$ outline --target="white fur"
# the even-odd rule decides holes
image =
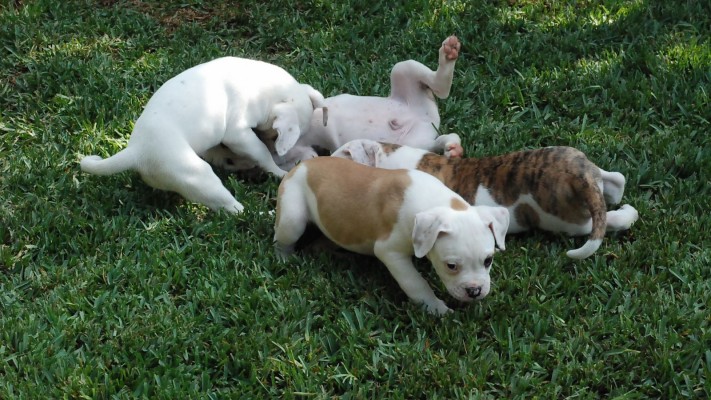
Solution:
[[[328,237],[339,245],[351,251],[363,254],[374,255],[382,261],[403,290],[413,301],[424,304],[429,312],[440,315],[452,311],[434,293],[429,285],[415,268],[412,262],[412,256],[422,257],[427,256],[450,294],[458,300],[467,302],[484,298],[490,291],[489,268],[484,266],[485,260],[493,255],[497,246],[503,250],[509,215],[507,209],[500,207],[468,207],[464,212],[451,209],[452,198],[465,201],[433,177],[420,171],[407,171],[413,183],[404,191],[404,200],[398,214],[397,221],[387,238],[373,238],[369,242],[353,244],[340,243],[329,232],[318,211],[319,206],[331,202],[330,206],[341,206],[340,196],[357,196],[359,191],[366,188],[353,188],[353,193],[338,193],[339,198],[318,198],[308,185],[307,170],[316,167],[307,162],[301,164],[283,180],[277,201],[279,212],[275,227],[275,243],[280,256],[285,257],[293,251],[293,246],[303,232],[307,223],[312,221]],[[457,265],[454,272],[447,267],[448,262]],[[378,190],[377,182],[373,182],[369,190]],[[359,210],[342,209],[342,213],[353,213]],[[370,204],[359,204],[369,208]]]
[[[407,146],[405,151],[399,150],[389,154],[384,153],[381,142],[368,139],[352,140],[334,151],[331,156],[348,159],[364,165],[387,169],[416,169],[424,154],[431,153],[427,150]]]
[[[518,200],[511,205],[507,207],[511,213],[518,205],[525,204],[531,206],[538,215],[541,229],[553,232],[562,232],[571,235],[584,235],[590,233],[592,226],[591,220],[582,225],[571,223],[563,220],[555,215],[545,212],[533,198],[530,194],[525,195],[521,195]],[[476,205],[480,205],[501,206],[491,196],[488,188],[480,185],[477,190],[476,197]],[[508,230],[509,233],[518,233],[526,231],[528,229],[518,224],[515,218],[511,218]]]
[[[321,94],[309,86],[300,84],[282,68],[263,62],[233,57],[223,57],[191,68],[169,80],[157,90],[136,122],[127,147],[115,155],[105,160],[97,156],[87,156],[81,162],[82,170],[93,174],[107,175],[130,169],[139,172],[145,182],[154,188],[178,192],[189,200],[204,204],[213,209],[223,209],[230,212],[239,212],[244,208],[222,184],[203,157],[213,162],[222,144],[248,164],[252,163],[277,176],[286,174],[273,160],[270,150],[259,140],[253,129],[276,131],[275,152],[280,155],[286,154],[309,127],[314,108],[322,106],[323,98]]]

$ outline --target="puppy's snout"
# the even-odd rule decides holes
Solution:
[[[467,287],[465,290],[468,296],[473,299],[478,298],[482,291],[482,286],[477,286],[475,287]]]

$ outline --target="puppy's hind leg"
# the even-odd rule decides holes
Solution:
[[[607,213],[607,221],[606,230],[607,232],[622,231],[629,229],[633,223],[637,221],[639,217],[638,211],[633,207],[627,204],[625,204],[617,210],[609,211]]]
[[[428,96],[422,96],[422,88],[431,90],[433,94],[439,98],[443,99],[448,97],[452,85],[454,69],[461,45],[456,36],[449,36],[442,44],[439,50],[439,63],[437,71],[433,71],[419,62],[412,60],[403,61],[396,64],[391,71],[391,97],[403,99],[411,106],[420,102]]]
[[[626,181],[625,176],[618,172],[610,172],[600,169],[603,182],[603,192],[605,199],[608,204],[619,204],[623,195]]]
[[[240,213],[244,208],[224,186],[219,178],[214,173],[210,165],[194,153],[180,155],[178,160],[173,161],[170,169],[161,169],[160,184],[151,186],[161,186],[165,189],[177,192],[187,199],[191,201],[203,204],[213,210],[224,210],[231,213]],[[150,184],[158,179],[150,174],[142,174],[143,179]]]
[[[293,253],[295,244],[303,234],[309,221],[308,207],[302,189],[297,182],[292,181],[295,177],[289,176],[280,183],[277,205],[274,232],[275,230],[274,239],[275,247],[278,257],[283,260]]]

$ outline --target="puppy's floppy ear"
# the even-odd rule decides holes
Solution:
[[[328,114],[328,109],[325,105],[325,101],[324,97],[320,92],[316,90],[311,86],[307,84],[301,84],[307,93],[311,101],[314,110],[318,109],[322,109],[323,119],[323,126],[327,126]]]
[[[360,140],[356,140],[348,142],[334,152],[332,156],[338,157],[345,158],[364,165],[370,165],[371,161],[365,149]]]
[[[415,215],[415,222],[412,235],[412,239],[415,255],[416,257],[421,258],[425,256],[432,248],[439,235],[449,233],[451,229],[447,216],[440,210],[427,210],[419,213]]]
[[[275,141],[275,149],[278,155],[282,156],[294,146],[300,137],[301,133],[298,114],[295,108],[290,103],[281,103],[273,106],[272,111],[275,117],[272,128],[277,131],[278,135]]]
[[[370,166],[377,166],[377,162],[376,155],[380,149],[380,147],[378,143],[374,141],[365,139],[358,139],[347,142],[333,153],[333,156],[349,159],[358,163]]]
[[[491,231],[495,239],[496,247],[500,250],[505,250],[505,237],[509,226],[510,218],[508,209],[504,207],[480,206],[476,206],[475,208],[478,212],[481,218]]]

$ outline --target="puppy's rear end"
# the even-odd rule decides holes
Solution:
[[[590,234],[586,243],[580,248],[571,250],[566,253],[568,257],[579,259],[585,258],[593,254],[599,247],[605,234],[606,218],[606,205],[602,190],[602,180],[600,170],[580,151],[574,148],[562,146],[553,146],[544,148],[513,153],[505,156],[509,163],[508,167],[501,167],[507,178],[506,185],[515,190],[518,201],[530,192],[530,200],[522,203],[523,209],[516,208],[512,214],[522,216],[523,222],[519,221],[520,225],[529,228],[539,228],[555,232],[564,232],[571,235]],[[536,208],[535,215],[525,219],[526,209],[530,214]],[[506,194],[508,188],[499,186],[498,192]],[[486,160],[498,160],[498,156]],[[497,175],[501,175],[501,171],[497,171]]]
[[[571,258],[580,259],[589,257],[599,248],[606,233],[606,226],[607,212],[605,199],[603,193],[603,182],[600,169],[587,158],[585,154],[576,149],[568,147],[555,147],[544,150],[550,150],[551,157],[558,157],[560,161],[552,163],[562,170],[558,176],[561,180],[558,186],[568,185],[571,192],[567,195],[560,193],[553,197],[561,208],[559,212],[563,215],[571,216],[576,214],[575,210],[589,214],[590,226],[590,231],[588,239],[584,245],[579,248],[567,251],[566,255]]]

